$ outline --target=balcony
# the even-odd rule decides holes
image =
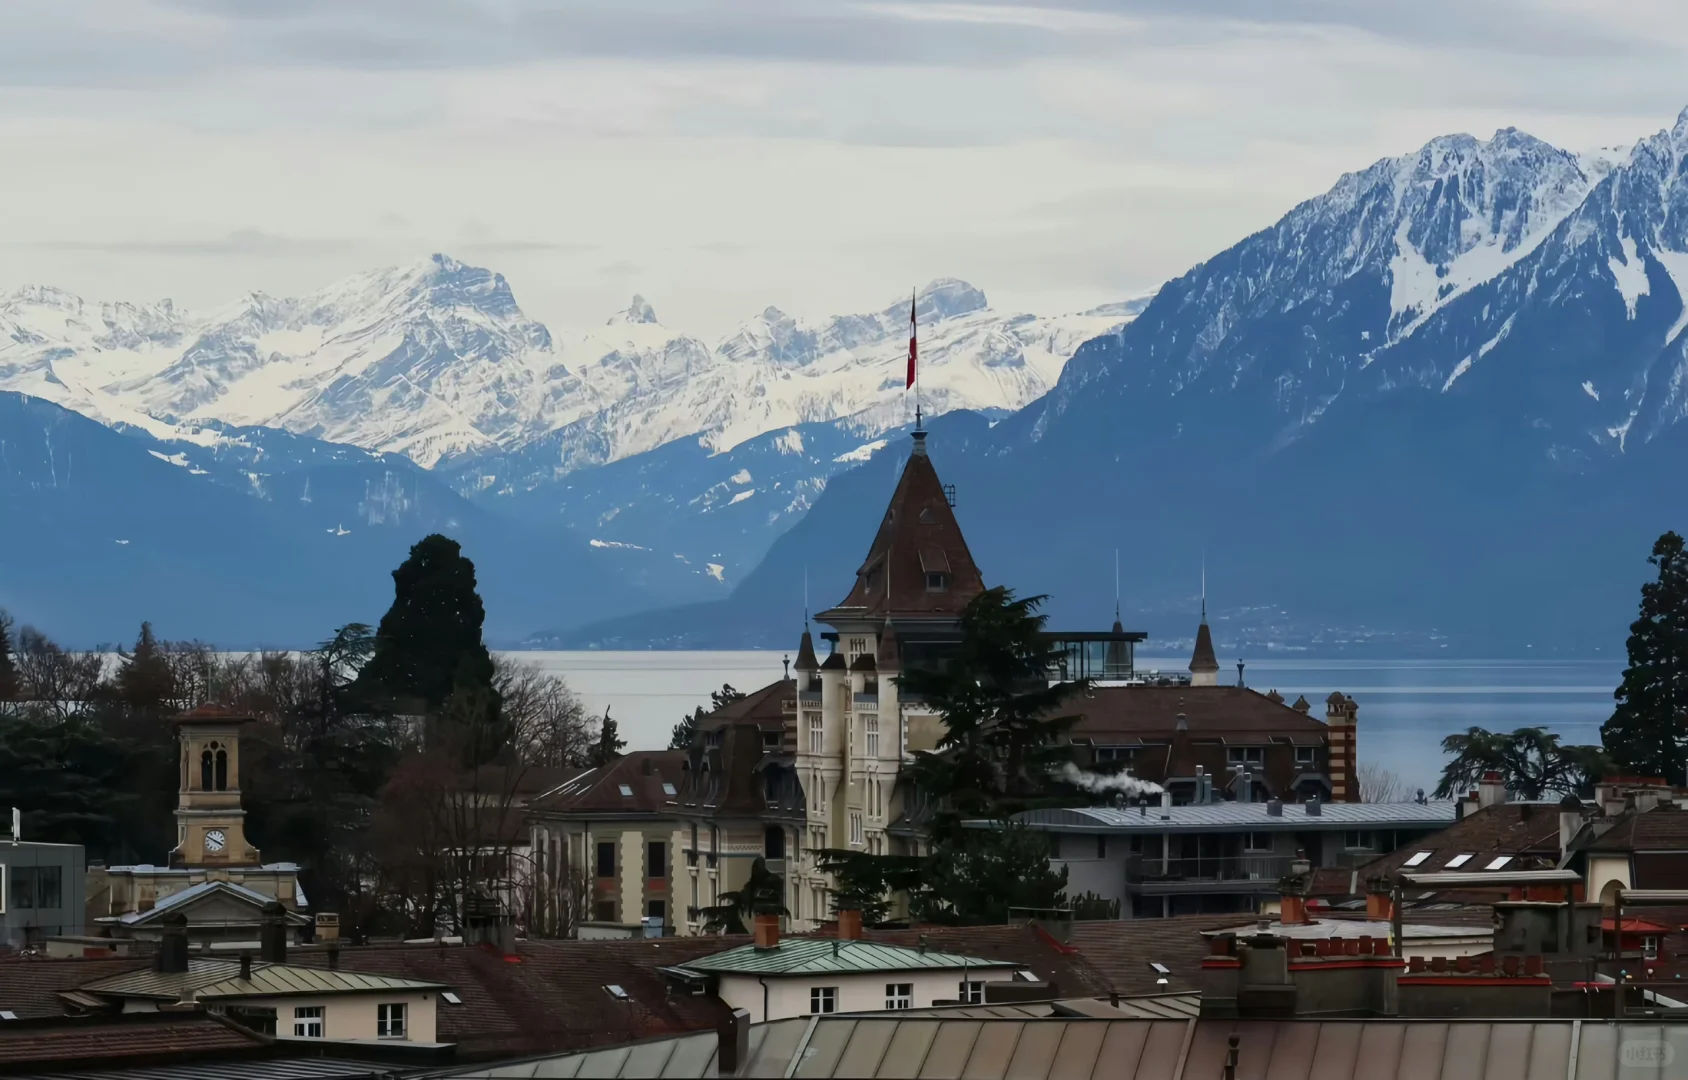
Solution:
[[[821,691],[817,690],[799,690],[797,693],[797,700],[800,704],[816,706],[819,706],[821,702]]]
[[[857,693],[853,695],[854,704],[859,707],[864,706],[870,706],[876,709],[878,704],[878,695],[876,691],[869,693]]]
[[[1294,857],[1287,855],[1232,855],[1159,858],[1132,854],[1126,859],[1125,876],[1127,885],[1135,891],[1150,894],[1218,892],[1273,892],[1280,879],[1289,873]]]

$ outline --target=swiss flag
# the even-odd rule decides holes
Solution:
[[[914,386],[916,375],[917,349],[916,316],[916,305],[915,298],[911,295],[910,334],[905,391]]]

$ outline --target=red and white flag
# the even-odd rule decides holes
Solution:
[[[906,384],[905,391],[914,386],[916,377],[917,347],[917,337],[916,306],[915,297],[911,294],[910,331]]]

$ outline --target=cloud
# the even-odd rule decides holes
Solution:
[[[349,238],[276,236],[257,229],[239,229],[215,237],[174,239],[88,240],[58,239],[12,241],[4,243],[6,247],[68,252],[89,252],[113,255],[192,257],[325,255],[356,251],[363,246],[360,240]]]

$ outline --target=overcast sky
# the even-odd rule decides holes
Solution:
[[[528,313],[560,327],[600,321],[640,291],[668,325],[713,335],[771,304],[808,316],[870,309],[935,276],[967,277],[1003,308],[1060,312],[1145,292],[1379,157],[1408,152],[1435,135],[1513,125],[1571,149],[1628,143],[1668,125],[1688,101],[1688,4],[1673,0],[973,0],[7,0],[0,5],[0,292],[25,283],[55,283],[93,299],[173,299],[194,309],[218,306],[253,288],[290,296],[350,273],[442,252],[504,272]]]

